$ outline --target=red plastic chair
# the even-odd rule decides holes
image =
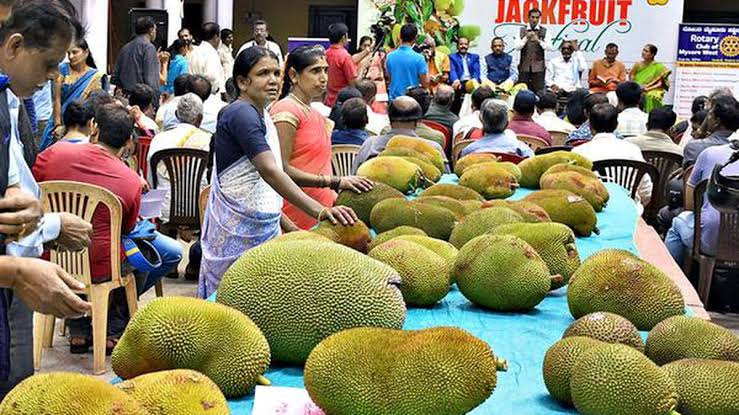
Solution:
[[[147,161],[149,148],[153,137],[142,136],[138,138],[138,144],[137,148],[136,157],[138,172],[144,179],[148,181],[148,165]]]
[[[447,151],[448,153],[452,138],[452,132],[449,128],[442,124],[434,121],[426,120],[422,120],[421,123],[434,130],[440,132],[444,134],[444,143],[443,147],[446,153]]]
[[[589,142],[591,140],[586,140],[582,139],[584,140],[574,140],[566,144],[572,147],[576,147],[585,143]]]
[[[492,154],[498,157],[500,162],[510,162],[516,164],[518,164],[526,158],[519,156],[515,154],[506,153],[492,152],[488,153]]]
[[[474,128],[470,130],[467,133],[464,138],[466,140],[477,140],[483,137],[484,133],[483,129],[479,128]]]

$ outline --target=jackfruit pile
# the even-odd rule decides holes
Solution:
[[[461,220],[467,213],[467,209],[464,204],[460,201],[446,196],[422,196],[415,199],[416,202],[428,204],[444,208],[449,210],[453,212],[458,220]]]
[[[739,413],[739,363],[726,361],[693,359],[683,359],[663,366],[663,368],[675,382],[679,396],[679,403],[677,409],[682,415],[726,415]]]
[[[374,328],[356,328],[338,333],[321,342],[311,353],[306,362],[304,374],[305,387],[313,400],[326,414],[389,415],[465,414],[484,402],[493,393],[497,380],[497,371],[507,369],[507,363],[497,358],[488,344],[465,331],[454,327],[437,327],[418,331],[404,331]]]
[[[453,228],[449,240],[457,249],[461,249],[464,245],[474,238],[487,233],[496,227],[501,225],[524,222],[523,218],[517,213],[510,209],[502,207],[494,207],[480,210],[472,213],[467,216]]]
[[[534,189],[539,188],[541,176],[548,170],[555,165],[560,164],[573,164],[584,168],[588,170],[592,170],[592,162],[586,158],[578,154],[567,151],[557,151],[550,153],[528,158],[517,164],[523,174],[519,182],[522,187]]]
[[[597,221],[596,213],[592,206],[583,198],[567,190],[553,190],[549,189],[536,191],[526,196],[523,200],[534,203],[544,209],[550,217],[551,221],[564,224],[574,230],[577,235],[587,237],[594,233],[598,234]]]
[[[190,369],[199,371],[214,381],[227,397],[245,396],[259,382],[264,383],[263,375],[270,363],[270,350],[267,340],[258,327],[246,316],[231,308],[194,298],[180,297],[162,297],[154,300],[135,314],[113,352],[111,360],[112,367],[116,374],[124,379],[130,379],[144,374],[172,369]],[[277,247],[297,243],[292,241],[271,245]],[[309,244],[313,242],[299,242]]]
[[[589,337],[576,336],[564,338],[557,342],[549,348],[544,358],[543,367],[543,376],[546,387],[553,398],[565,405],[572,405],[572,399],[570,386],[570,382],[573,368],[578,359],[587,351],[597,347],[601,347],[605,343]]]
[[[499,161],[498,157],[493,154],[485,153],[472,153],[457,160],[454,166],[454,174],[461,177],[465,170],[470,166],[482,163],[491,162],[495,162]]]
[[[592,171],[580,166],[569,164],[557,164],[549,169],[541,176],[540,183],[540,189],[554,189],[567,190],[583,198],[590,203],[596,212],[602,211],[609,199],[609,192],[597,174]]]
[[[739,362],[739,337],[729,330],[709,321],[687,316],[675,316],[664,320],[655,326],[648,335],[646,345],[646,355],[657,364],[662,365],[682,359],[709,359]]]
[[[387,142],[385,150],[388,151],[399,149],[413,150],[423,156],[437,169],[442,173],[444,170],[444,156],[427,140],[416,137],[413,137],[401,135],[396,135]]]
[[[373,181],[386,184],[403,193],[409,193],[421,187],[425,184],[425,177],[419,166],[401,157],[391,157],[375,157],[363,163],[357,170],[357,175],[367,177]]]
[[[312,231],[320,235],[328,238],[334,242],[356,250],[363,253],[367,253],[369,249],[369,245],[371,241],[371,236],[370,231],[363,221],[360,220],[351,225],[332,224],[329,220],[324,220]]]
[[[608,343],[618,343],[630,346],[643,353],[645,352],[645,344],[636,326],[628,320],[616,314],[605,312],[595,312],[582,317],[569,326],[563,335],[563,338],[575,336],[582,336],[591,338]]]
[[[251,319],[261,330],[269,343],[273,360],[291,364],[302,364],[310,352],[320,341],[337,332],[359,326],[401,328],[405,319],[405,305],[397,284],[401,282],[398,273],[388,265],[341,245],[308,241],[293,241],[273,244],[269,243],[249,250],[225,272],[215,301],[239,310]]]
[[[375,205],[381,201],[390,198],[403,198],[404,194],[390,186],[380,182],[375,182],[373,187],[370,191],[359,193],[347,190],[340,192],[335,203],[337,206],[341,205],[349,207],[353,209],[360,220],[366,224],[370,224],[370,214]]]
[[[510,209],[521,215],[521,216],[525,222],[533,223],[544,222],[552,222],[548,214],[545,210],[535,203],[522,200],[517,201],[501,200],[492,200],[484,202],[481,206],[481,208],[495,207],[505,207]]]
[[[516,174],[503,163],[490,162],[473,165],[467,168],[464,173],[459,179],[460,185],[474,190],[480,194],[486,199],[504,199],[513,195],[519,186]],[[515,165],[508,163],[512,166],[517,170]]]
[[[469,188],[459,185],[442,183],[434,185],[424,190],[420,195],[424,197],[429,196],[444,196],[459,200],[476,200],[481,201],[485,199],[477,192]]]
[[[372,211],[370,217],[372,227],[380,234],[400,226],[409,226],[421,229],[429,236],[437,239],[448,240],[456,224],[457,218],[453,212],[445,208],[425,203],[400,199],[387,199],[377,204]]]

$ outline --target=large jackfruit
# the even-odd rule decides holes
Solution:
[[[457,219],[453,212],[441,207],[428,204],[400,199],[388,199],[377,204],[370,214],[372,227],[379,233],[387,231],[403,225],[415,227],[423,230],[429,236],[439,239],[448,240],[455,226]]]
[[[246,395],[257,383],[267,383],[262,375],[270,364],[270,348],[262,332],[248,317],[229,307],[194,298],[178,297],[165,297],[154,300],[135,314],[112,354],[111,365],[116,374],[124,379],[129,379],[148,373],[172,369],[190,369],[199,371],[215,382],[227,397],[238,397]],[[297,243],[314,246],[314,242],[286,242],[264,245],[272,247],[290,246]],[[339,246],[332,244],[321,244],[327,246]]]
[[[116,387],[98,378],[77,373],[59,372],[37,374],[26,379],[10,391],[0,404],[0,415],[60,415],[64,414],[87,415],[114,414],[119,415],[151,415],[140,403]]]
[[[424,176],[428,181],[423,185],[429,185],[437,182],[441,179],[442,172],[438,169],[430,162],[426,158],[412,157],[407,157],[402,157],[402,158],[412,163],[417,165],[421,169]]]
[[[444,171],[444,160],[443,156],[430,141],[420,138],[400,135],[396,135],[387,142],[386,150],[392,150],[398,148],[404,148],[413,150],[422,154],[440,171]]]
[[[549,214],[551,221],[564,224],[573,229],[578,236],[590,236],[593,232],[598,233],[596,212],[590,204],[581,197],[567,190],[550,190],[535,191],[524,198],[525,201],[532,202],[543,208]]]
[[[417,202],[429,204],[445,208],[453,212],[459,221],[466,215],[466,209],[464,205],[459,200],[444,196],[423,196],[415,199]]]
[[[376,247],[399,236],[406,235],[412,235],[427,236],[426,232],[420,229],[414,227],[408,226],[400,226],[393,229],[379,234],[371,243],[369,247],[370,251]]]
[[[729,330],[714,323],[693,317],[683,316],[674,316],[666,319],[655,326],[648,335],[646,345],[646,355],[659,365],[686,358],[723,360],[728,361],[739,361],[739,337]]]
[[[562,281],[553,282],[551,290],[560,288],[568,283],[572,275],[580,265],[579,255],[575,243],[575,236],[572,230],[566,226],[558,223],[520,223],[499,226],[490,231],[491,234],[506,234],[515,236],[522,239],[534,248],[548,266],[550,274],[562,276]]]
[[[484,200],[484,198],[476,191],[460,185],[442,183],[434,185],[425,190],[420,195],[424,197],[429,196],[445,196],[459,200]]]
[[[557,189],[568,190],[582,197],[589,202],[596,212],[600,212],[606,205],[609,199],[609,192],[598,176],[592,171],[575,165],[563,164],[559,164],[552,167],[543,174],[540,180],[540,189]]]
[[[664,365],[663,368],[675,382],[679,396],[678,410],[683,415],[718,415],[739,414],[739,363],[713,360],[685,359]]]
[[[546,387],[553,398],[566,405],[572,405],[572,400],[570,386],[570,381],[573,368],[579,357],[585,352],[593,348],[602,346],[604,343],[589,337],[570,337],[560,340],[549,348],[545,355],[543,365],[543,377]]]
[[[483,202],[482,202],[478,200],[460,200],[460,203],[463,205],[465,216],[469,214],[477,211],[482,209],[483,207]]]
[[[649,330],[668,317],[684,314],[684,301],[680,290],[668,276],[656,267],[644,261],[627,251],[611,249],[599,252],[588,258],[572,276],[568,290],[568,304],[571,313],[575,319],[596,311],[606,311],[620,315],[632,322],[639,330]]]
[[[498,162],[498,157],[492,154],[486,153],[472,153],[457,160],[454,166],[454,173],[460,178],[467,168],[474,165],[487,162]]]
[[[599,340],[608,343],[618,343],[630,346],[643,353],[645,349],[644,341],[635,325],[626,319],[616,314],[605,312],[595,312],[582,317],[570,325],[563,335],[563,338],[575,336],[584,336]]]
[[[514,174],[498,165],[500,163],[483,163],[472,166],[466,170],[459,180],[460,185],[471,188],[481,194],[485,199],[503,199],[512,196],[518,187],[518,183]]]
[[[425,236],[415,235],[401,235],[394,239],[416,243],[432,251],[443,258],[446,264],[446,271],[450,276],[451,279],[451,270],[454,264],[458,251],[451,243],[441,240]],[[454,283],[454,281],[450,279],[450,283]]]
[[[452,273],[461,293],[474,304],[493,310],[504,311],[526,311],[532,309],[542,301],[549,291],[552,279],[546,264],[531,246],[521,239],[510,235],[484,235],[469,241],[458,253]]]
[[[171,370],[142,375],[133,379],[119,383],[115,386],[126,393],[139,402],[147,410],[149,415],[226,415],[230,414],[227,400],[216,384],[206,376],[198,372],[190,370]]]
[[[478,236],[485,234],[500,225],[523,222],[523,218],[519,214],[508,208],[497,207],[493,208],[487,208],[467,215],[453,230],[448,241],[458,249],[460,249],[468,242]]]
[[[678,415],[674,411],[677,405],[678,395],[675,384],[667,373],[652,362],[643,354],[629,346],[618,344],[606,344],[588,350],[578,359],[572,370],[570,384],[572,400],[579,413],[583,415],[614,415],[633,414]]]
[[[508,364],[496,357],[488,344],[465,331],[454,327],[436,327],[423,330],[405,331],[370,328],[356,328],[333,335],[322,342],[311,352],[305,367],[305,386],[311,398],[326,414],[379,415],[392,415],[465,414],[485,401],[492,393],[496,385],[498,370],[505,370]]]
[[[525,222],[533,223],[546,222],[552,222],[547,212],[541,207],[535,203],[521,200],[517,201],[501,200],[491,200],[483,203],[481,208],[498,207],[506,207],[516,212],[521,215]]]
[[[370,214],[373,207],[381,201],[390,198],[404,198],[404,194],[392,187],[380,182],[375,182],[373,187],[370,191],[359,193],[347,190],[340,192],[337,198],[335,205],[341,205],[349,207],[353,209],[360,220],[366,224],[370,224]]]
[[[312,231],[326,237],[337,243],[351,248],[363,253],[368,253],[368,247],[371,241],[370,231],[363,221],[357,221],[352,225],[345,226],[340,224],[333,225],[329,220],[324,220]]]
[[[447,295],[450,283],[447,261],[436,253],[422,245],[396,238],[381,245],[370,251],[369,256],[382,262],[394,268],[400,275],[401,279],[400,290],[407,305],[419,307],[429,307],[434,305]]]
[[[382,157],[394,156],[399,157],[408,157],[417,158],[429,162],[432,160],[425,154],[415,150],[409,148],[399,147],[395,147],[397,148],[387,149],[384,150],[377,156]]]
[[[421,168],[417,165],[408,161],[401,157],[376,157],[367,161],[360,166],[357,171],[357,175],[366,177],[376,182],[384,183],[403,193],[408,193],[423,186],[424,182],[424,177]]]
[[[302,364],[314,346],[333,333],[357,326],[375,326],[401,329],[405,319],[405,305],[397,285],[401,281],[398,273],[389,266],[343,246],[335,244],[317,244],[307,241],[297,241],[274,244],[268,244],[249,250],[225,272],[217,296],[217,301],[240,311],[253,320],[268,340],[274,360],[294,364]]]
[[[523,173],[519,182],[522,187],[535,189],[539,187],[540,178],[551,167],[558,164],[573,164],[591,170],[593,166],[591,161],[580,155],[572,152],[564,151],[557,151],[551,153],[539,155],[524,160],[517,165]]]
[[[324,236],[310,231],[300,230],[301,231],[296,231],[282,234],[273,239],[268,242],[271,243],[275,243],[292,241],[301,240],[309,240],[317,242],[327,242],[332,243],[332,240]]]

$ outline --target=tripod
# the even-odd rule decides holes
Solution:
[[[375,59],[381,56],[385,38],[383,35],[380,39],[376,38],[376,43],[370,56],[369,64],[364,70],[361,76],[362,79],[367,79],[368,74]],[[381,63],[380,68],[382,72],[382,77],[387,89],[387,75],[385,65]]]

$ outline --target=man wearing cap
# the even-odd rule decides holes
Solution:
[[[549,132],[533,120],[533,116],[538,98],[532,91],[526,90],[522,90],[516,96],[514,102],[514,116],[508,127],[518,135],[526,135],[540,138],[551,145],[551,137]]]

